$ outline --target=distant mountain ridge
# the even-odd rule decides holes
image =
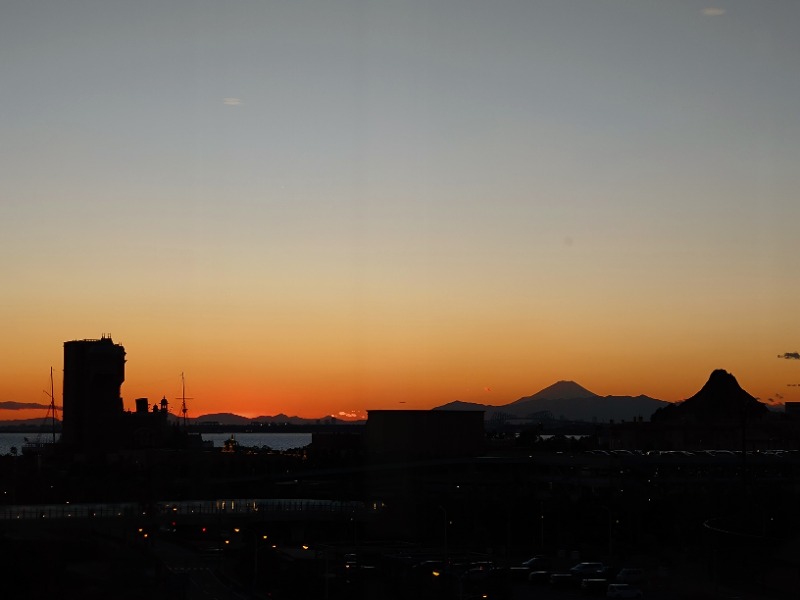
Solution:
[[[643,395],[635,396],[601,396],[590,391],[573,381],[562,380],[535,393],[507,404],[498,406],[456,401],[434,408],[434,410],[485,410],[487,421],[494,418],[517,419],[541,419],[550,414],[552,418],[576,421],[594,421],[601,422],[643,419],[648,420],[655,411],[670,403]]]
[[[531,421],[564,420],[606,423],[610,421],[632,421],[640,418],[653,421],[706,422],[722,419],[742,419],[742,410],[750,418],[759,418],[768,412],[769,408],[741,388],[733,375],[721,369],[716,369],[699,392],[681,402],[672,403],[642,395],[636,396],[601,396],[572,381],[559,381],[533,394],[499,406],[456,400],[430,410],[484,411],[486,420],[527,420]],[[231,413],[212,413],[186,419],[192,425],[248,426],[252,424],[315,425],[328,425],[363,424],[364,421],[345,420],[330,416],[313,419],[282,414],[250,418]],[[50,426],[43,418],[33,419],[0,420],[0,428],[43,429]],[[169,414],[170,422],[180,422],[180,416]],[[57,430],[62,424],[57,420]]]
[[[345,420],[330,416],[318,418],[306,418],[295,416],[288,416],[282,413],[274,416],[261,416],[253,418],[244,417],[233,413],[212,413],[188,418],[187,423],[193,426],[214,423],[225,426],[246,426],[254,423],[265,424],[311,425],[342,424],[363,424],[364,420]],[[39,429],[45,430],[50,427],[50,419],[37,418],[29,419],[0,420],[0,428],[12,428]],[[170,413],[167,418],[173,423],[179,423],[184,419],[180,416]],[[61,421],[56,418],[57,430],[60,431]]]
[[[221,425],[244,426],[255,423],[262,424],[318,425],[321,424],[354,424],[363,423],[363,421],[344,420],[332,416],[328,416],[317,418],[305,418],[297,416],[288,416],[282,413],[272,416],[260,416],[253,418],[244,417],[231,413],[212,413],[188,419],[189,423],[193,425],[201,425],[204,423],[218,423]]]
[[[765,414],[769,408],[742,389],[734,377],[722,369],[713,371],[708,381],[697,394],[679,403],[672,403],[642,395],[634,396],[601,396],[588,390],[573,381],[559,381],[533,394],[503,405],[491,405],[454,400],[431,410],[484,411],[487,420],[494,419],[536,420],[559,419],[590,422],[631,421],[640,418],[647,420],[661,420],[702,421],[728,414],[734,417],[744,410],[751,416],[756,417]],[[364,421],[343,420],[336,417],[306,418],[282,414],[250,418],[230,413],[211,413],[187,419],[191,425],[216,423],[220,425],[245,426],[255,423],[296,425],[363,424]],[[21,427],[29,428],[43,425],[44,420],[40,419],[0,420],[0,427]],[[177,422],[181,417],[169,414],[170,420]]]
[[[16,427],[29,429],[34,428],[39,428],[44,431],[53,426],[50,418],[30,418],[28,419],[18,419],[0,420],[0,428]],[[56,418],[56,430],[61,431],[61,421]]]

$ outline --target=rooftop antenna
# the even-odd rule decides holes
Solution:
[[[177,398],[182,400],[181,412],[183,419],[183,424],[185,429],[187,426],[187,417],[188,409],[186,405],[186,400],[191,400],[194,398],[187,398],[185,395],[185,379],[183,371],[181,374],[182,384],[182,394],[181,398]]]

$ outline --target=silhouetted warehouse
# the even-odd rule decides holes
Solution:
[[[409,458],[434,458],[475,456],[480,454],[484,447],[484,411],[406,410],[370,410],[368,416],[364,436],[364,447],[368,456],[373,457],[402,459]]]

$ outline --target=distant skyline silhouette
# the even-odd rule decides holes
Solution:
[[[751,396],[740,387],[733,375],[722,369],[715,369],[705,386],[694,396],[670,402],[640,394],[630,395],[602,395],[594,393],[574,381],[566,380],[557,381],[533,394],[500,404],[465,402],[457,400],[439,405],[417,407],[426,410],[480,410],[485,412],[488,418],[526,418],[535,413],[547,413],[554,419],[608,422],[645,419],[671,405],[691,404],[704,394],[707,387],[713,382],[723,382],[721,389],[725,390],[729,380],[733,382],[731,389],[734,398],[742,394],[756,404],[763,405],[758,399]],[[362,412],[357,411],[328,414],[302,414],[303,411],[249,414],[229,407],[209,412],[192,414],[191,421],[196,422],[198,418],[214,419],[222,416],[225,423],[238,423],[237,419],[272,420],[276,417],[283,417],[285,422],[305,422],[332,417],[344,421],[365,421],[369,407]],[[14,402],[0,402],[0,421],[29,420],[31,413],[36,414],[36,409],[49,409],[48,405]],[[65,342],[65,348],[100,346],[104,342],[109,346],[114,345],[111,337],[104,334],[101,338]],[[122,396],[120,410],[140,412],[142,406],[149,407],[148,398],[136,398],[134,408],[132,401]],[[177,419],[186,419],[190,411],[179,414],[177,405],[172,407],[163,395],[161,410],[170,414]],[[3,418],[4,411],[24,411],[25,417]],[[764,405],[783,405],[785,396],[777,393],[779,400],[769,398]],[[123,365],[126,361],[124,347],[115,345],[121,353]],[[405,406],[392,407],[400,410],[409,409]],[[56,405],[57,411],[63,411],[63,406]],[[115,387],[114,398],[120,392]],[[182,376],[182,387],[186,383]],[[399,405],[407,404],[402,400]],[[185,394],[185,387],[180,393]]]

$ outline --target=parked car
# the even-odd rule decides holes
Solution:
[[[572,574],[568,573],[552,573],[549,577],[549,581],[551,585],[556,586],[562,586],[570,584],[574,581]]]
[[[580,588],[583,594],[601,594],[607,591],[608,580],[604,578],[585,578],[581,581]]]
[[[615,578],[617,583],[640,584],[645,580],[645,573],[643,569],[639,568],[622,568],[617,574]]]
[[[426,560],[412,566],[411,571],[413,577],[419,580],[428,580],[431,578],[438,578],[446,571],[447,567],[446,563],[444,561],[436,560]]]
[[[535,570],[528,573],[528,579],[527,579],[529,583],[547,583],[549,580],[551,574],[550,571],[542,570]]]
[[[552,560],[549,558],[541,555],[537,555],[522,562],[521,565],[531,570],[551,570]]]
[[[512,566],[507,569],[507,574],[509,579],[513,581],[527,581],[530,573],[530,571],[528,568],[521,566]]]
[[[606,574],[607,568],[603,563],[597,562],[582,562],[573,566],[569,571],[570,575],[576,580],[581,582],[584,578],[601,577]]]
[[[642,592],[639,588],[629,584],[621,583],[616,583],[614,584],[609,584],[606,595],[607,598],[618,598],[623,599],[642,598]]]

